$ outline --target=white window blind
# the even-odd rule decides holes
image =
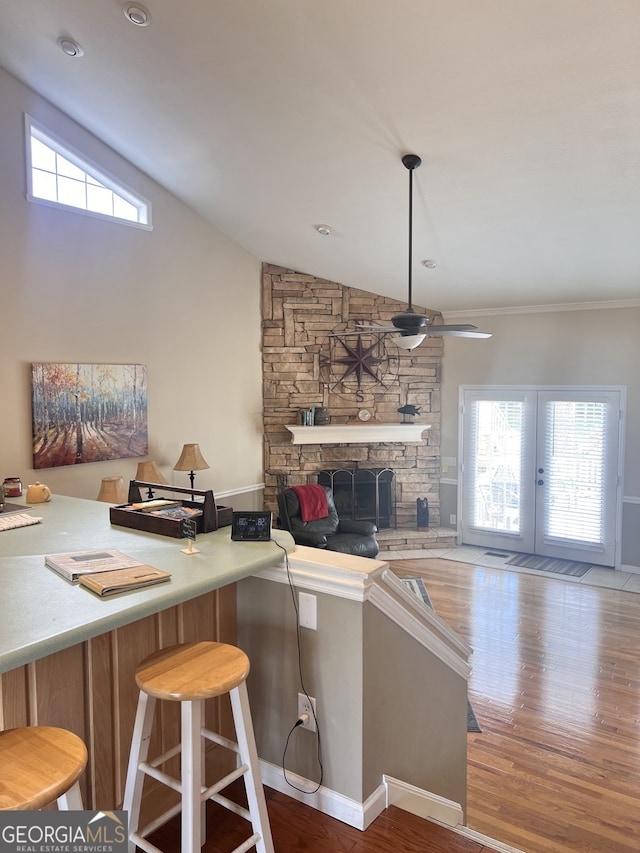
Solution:
[[[601,402],[548,401],[545,405],[544,415],[547,438],[544,463],[544,476],[548,491],[544,523],[546,536],[593,545],[602,545],[604,540],[604,509],[607,502],[606,451],[607,417],[612,408]]]
[[[518,533],[520,529],[520,506],[524,460],[525,438],[523,424],[526,402],[519,400],[472,399],[470,403],[469,418],[471,454],[468,458],[474,459],[474,465],[467,469],[467,484],[472,526],[481,529]]]

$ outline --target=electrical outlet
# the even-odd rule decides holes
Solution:
[[[317,731],[315,714],[316,708],[316,699],[303,693],[298,693],[298,718],[304,714],[308,714],[308,720],[300,725],[301,727],[313,732]]]
[[[301,627],[305,627],[312,630],[317,630],[317,598],[315,595],[303,592],[299,592],[299,623]]]
[[[450,514],[450,525],[452,526],[456,526],[457,522],[457,516],[454,514]]]

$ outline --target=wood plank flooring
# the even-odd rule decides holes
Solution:
[[[278,792],[266,788],[267,803],[274,846],[276,853],[375,853],[494,853],[489,847],[408,813],[394,806],[388,808],[363,832],[325,815],[308,806]],[[242,843],[249,835],[247,823],[234,814],[212,803],[207,803],[207,811],[209,836],[202,849],[203,853],[226,853]],[[167,853],[180,853],[180,825],[177,817],[148,839]],[[236,801],[241,801],[241,797],[235,796]]]
[[[632,853],[640,851],[640,595],[436,559],[392,561],[392,568],[399,574],[423,576],[436,611],[474,647],[469,694],[483,732],[469,735],[468,827],[530,853]]]

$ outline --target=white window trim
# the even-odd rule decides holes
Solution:
[[[30,116],[25,113],[25,140],[27,191],[26,196],[28,201],[54,208],[145,230],[152,230],[152,206],[150,201],[128,187]],[[31,140],[32,136],[53,148],[72,163],[144,213],[145,222],[138,222],[103,213],[42,198],[33,195],[32,176]]]

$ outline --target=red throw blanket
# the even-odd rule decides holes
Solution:
[[[305,485],[291,487],[299,500],[301,517],[303,522],[307,522],[327,517],[328,515],[328,507],[326,491],[322,485]]]

